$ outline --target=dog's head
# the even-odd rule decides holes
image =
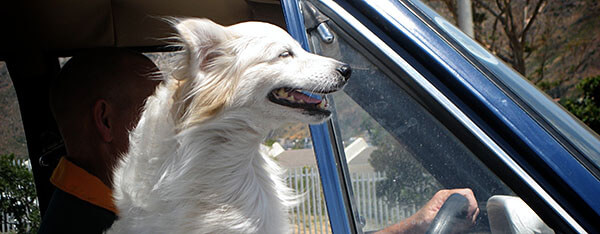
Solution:
[[[326,100],[320,100],[311,96],[318,96],[338,91],[344,86],[350,76],[351,70],[349,66],[338,61],[306,52],[295,40],[279,27],[267,23],[255,22],[246,22],[227,27],[221,26],[205,19],[186,19],[177,22],[175,26],[187,52],[173,78],[180,80],[177,94],[182,104],[177,111],[184,120],[186,125],[204,121],[224,111],[237,110],[247,110],[249,117],[278,124],[291,121],[314,123],[322,122],[330,116]]]

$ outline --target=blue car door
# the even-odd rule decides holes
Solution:
[[[600,160],[600,142],[597,135],[588,130],[507,66],[419,1],[365,0],[281,0],[288,31],[309,51],[349,63],[354,72],[343,93],[327,97],[334,110],[333,118],[324,124],[310,126],[311,136],[321,178],[331,228],[334,233],[368,233],[378,231],[412,217],[439,189],[470,188],[474,193],[481,211],[475,224],[466,231],[479,233],[506,232],[519,233],[527,230],[537,232],[595,233],[600,231],[595,221],[600,220],[600,186],[598,164]]]

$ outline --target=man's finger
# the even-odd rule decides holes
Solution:
[[[469,203],[467,218],[471,220],[475,221],[479,213],[479,210],[477,201],[471,189],[467,188],[462,188],[460,189],[455,189],[449,190],[449,194],[458,193],[466,197]]]

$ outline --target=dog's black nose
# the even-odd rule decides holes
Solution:
[[[351,67],[348,65],[347,64],[343,64],[343,65],[337,68],[336,70],[347,80],[350,78],[352,71]]]

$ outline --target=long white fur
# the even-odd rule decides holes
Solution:
[[[268,101],[267,94],[277,87],[296,87],[311,91],[328,91],[340,89],[346,81],[335,69],[341,65],[338,61],[307,53],[284,31],[267,23],[250,22],[224,27],[204,19],[187,19],[178,21],[175,26],[186,52],[170,73],[147,100],[140,121],[130,135],[130,148],[116,169],[114,176],[114,198],[119,211],[119,218],[108,232],[115,233],[289,233],[288,208],[295,203],[281,177],[282,171],[269,157],[259,151],[260,143],[269,131],[287,122],[296,121],[315,123],[325,120],[328,116],[310,114],[302,110],[285,107]],[[283,58],[278,55],[287,50],[293,52],[293,56]]]

